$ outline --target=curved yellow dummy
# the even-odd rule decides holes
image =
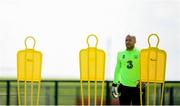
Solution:
[[[33,90],[34,86],[33,85],[34,83],[38,83],[38,88],[36,101],[35,101],[37,106],[39,103],[40,89],[41,73],[42,57],[42,53],[40,51],[36,51],[34,48],[36,43],[35,39],[31,36],[28,36],[25,40],[25,50],[22,50],[18,51],[17,56],[17,74],[18,92],[18,104],[21,105],[27,105],[27,95],[28,97],[27,92],[27,84],[30,84],[30,100],[31,105],[35,105],[33,99],[34,99]],[[26,43],[28,39],[32,39],[34,42],[33,48],[28,48]],[[20,82],[23,82],[24,86],[24,95],[21,95],[22,88],[21,90],[20,87]],[[22,104],[21,97],[24,96],[24,104]]]
[[[87,43],[88,47],[87,49],[83,49],[81,50],[79,55],[80,63],[80,78],[81,90],[81,94],[82,100],[81,98],[82,104],[83,105],[84,105],[84,101],[83,86],[83,81],[87,81],[88,83],[88,104],[89,106],[91,102],[90,101],[91,94],[90,91],[90,82],[93,81],[94,81],[95,84],[94,89],[94,105],[96,105],[97,93],[97,81],[101,81],[102,82],[101,97],[101,105],[103,105],[104,86],[104,81],[105,65],[105,53],[104,51],[97,48],[98,40],[97,36],[93,34],[92,34],[87,37]],[[90,46],[88,41],[90,37],[95,37],[96,39],[96,43],[95,47],[90,47]]]
[[[160,40],[157,34],[151,34],[150,36],[149,34],[148,41],[149,47],[146,49],[142,49],[140,53],[140,67],[141,65],[140,72],[140,92],[143,92],[142,91],[142,84],[143,82],[147,83],[147,91],[146,100],[147,105],[149,105],[150,83],[154,83],[154,105],[156,105],[156,83],[158,83],[162,84],[160,103],[162,105],[163,100],[164,84],[165,77],[166,59],[166,53],[165,51],[158,48],[158,43],[159,45]],[[156,47],[151,47],[150,40],[150,39],[152,36],[156,36],[158,40]],[[141,103],[142,106],[142,93],[141,93],[140,97]]]

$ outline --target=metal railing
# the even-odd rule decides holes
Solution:
[[[42,80],[41,85],[40,101],[40,105],[80,105],[81,103],[80,86],[80,82],[77,80]],[[17,85],[16,80],[0,80],[0,105],[17,105]],[[163,104],[170,105],[180,105],[180,81],[166,81],[165,84],[164,100]],[[114,99],[111,94],[111,87],[112,81],[105,81],[104,100],[104,104],[107,105],[115,105],[119,103],[118,100],[119,99]],[[158,94],[159,91],[157,89],[157,94]],[[157,98],[159,98],[158,95],[157,96]],[[85,96],[86,98],[86,93]]]

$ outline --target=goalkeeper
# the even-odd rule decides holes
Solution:
[[[114,80],[112,86],[112,95],[116,98],[120,97],[119,98],[119,101],[120,105],[131,105],[129,104],[135,105],[139,105],[140,103],[140,91],[138,85],[139,87],[140,73],[140,64],[139,59],[140,53],[138,49],[136,48],[135,47],[136,40],[135,36],[127,35],[125,41],[126,46],[126,50],[122,51],[123,52],[118,52],[117,57],[117,62],[114,75]]]

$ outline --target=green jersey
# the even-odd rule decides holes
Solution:
[[[136,87],[138,79],[139,81],[140,79],[140,68],[139,55],[140,57],[139,49],[138,51],[135,47],[133,50],[129,51],[126,50],[121,52],[118,52],[117,58],[117,62],[115,70],[114,79],[113,83],[116,84],[120,83],[126,86],[132,87]]]

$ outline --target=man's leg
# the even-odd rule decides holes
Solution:
[[[130,105],[131,101],[130,95],[131,95],[129,92],[129,88],[125,86],[124,87],[121,83],[118,89],[118,90],[121,94],[119,98],[119,104],[122,105]]]
[[[132,105],[140,105],[140,91],[138,87],[136,87],[132,89],[133,93],[132,91]]]

